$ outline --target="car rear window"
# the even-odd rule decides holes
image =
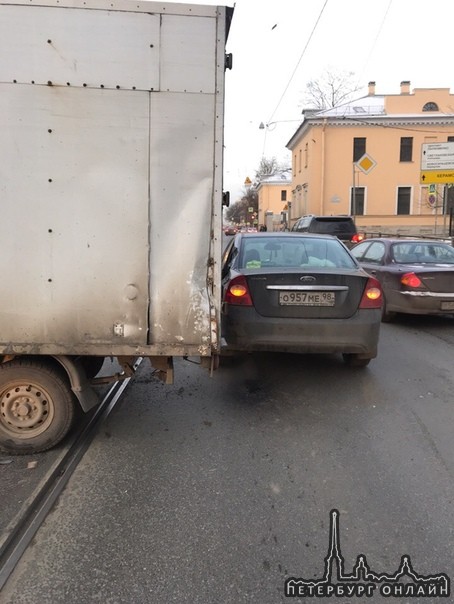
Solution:
[[[239,268],[253,269],[272,268],[302,268],[309,267],[344,268],[356,268],[355,262],[345,248],[336,240],[311,238],[283,237],[271,237],[261,236],[256,238],[247,238],[243,239],[239,257]]]
[[[341,234],[346,234],[348,235],[356,233],[356,228],[354,222],[350,219],[344,219],[326,218],[322,217],[313,219],[310,226],[310,232],[322,234],[330,234],[334,235]]]
[[[416,242],[406,241],[408,242],[397,243],[392,246],[392,254],[396,262],[406,264],[424,263],[425,264],[435,263],[448,264],[454,264],[454,248],[447,244],[428,242]]]

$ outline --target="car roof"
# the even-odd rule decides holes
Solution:
[[[304,214],[299,218],[353,218],[351,214]]]
[[[443,240],[433,239],[420,238],[402,237],[372,237],[364,239],[361,243],[371,242],[376,241],[393,244],[396,243],[418,243],[422,244],[427,243],[439,243],[443,244],[450,245],[447,241]]]
[[[329,221],[331,220],[336,221],[347,220],[354,221],[353,216],[347,214],[335,215],[327,215],[311,214],[307,214],[309,215],[304,215],[299,217],[298,220],[311,218],[319,220],[319,219]]]
[[[261,238],[265,237],[278,238],[297,238],[318,239],[337,240],[337,238],[331,235],[326,234],[294,232],[287,231],[283,232],[276,232],[264,232],[242,233],[238,233],[236,236],[237,239],[248,238]]]
[[[353,217],[349,215],[307,215],[302,217],[310,217],[318,219],[329,220],[344,220],[346,219],[353,220]]]

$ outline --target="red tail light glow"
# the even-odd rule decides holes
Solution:
[[[227,287],[224,299],[225,302],[232,305],[253,306],[253,305],[246,279],[244,276],[240,275],[232,279]]]
[[[356,233],[356,234],[352,236],[351,242],[356,244],[357,243],[361,242],[365,237],[363,233]]]
[[[361,309],[380,309],[382,306],[383,298],[381,286],[378,280],[374,278],[370,277],[367,282],[362,297],[359,307]]]
[[[404,274],[401,278],[401,283],[406,286],[413,288],[418,288],[424,285],[423,284],[422,282],[416,274],[412,272],[413,273],[408,273]]]

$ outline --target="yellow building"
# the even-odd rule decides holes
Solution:
[[[320,112],[304,111],[304,120],[287,144],[292,154],[292,195],[291,224],[303,214],[353,214],[359,228],[369,232],[424,234],[446,234],[449,223],[449,214],[454,205],[454,189],[446,183],[454,181],[454,166],[450,169],[450,150],[454,151],[454,98],[449,89],[425,88],[410,90],[410,82],[403,81],[400,88],[400,94],[390,95],[375,94],[375,82],[370,82],[367,96],[341,106]],[[422,169],[421,154],[427,144],[446,142],[448,163],[444,167],[444,174],[441,178],[432,171],[421,185]]]
[[[272,175],[262,178],[259,183],[255,186],[258,198],[258,221],[259,225],[266,225],[269,230],[278,230],[287,219],[288,204],[292,198],[292,171],[290,167],[288,170],[282,170]]]

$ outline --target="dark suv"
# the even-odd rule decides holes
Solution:
[[[352,217],[346,215],[326,216],[309,215],[299,218],[290,230],[298,232],[305,232],[321,234],[327,234],[335,236],[343,242],[349,248],[363,239],[362,235],[358,234],[356,226]]]

